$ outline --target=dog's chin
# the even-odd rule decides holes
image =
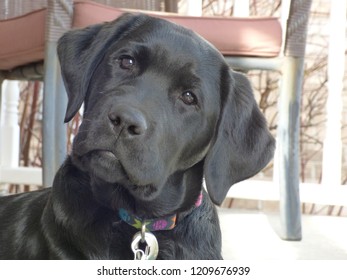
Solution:
[[[160,188],[156,186],[156,184],[149,182],[144,184],[138,182],[143,182],[145,181],[141,178],[141,174],[133,174],[136,172],[131,172],[126,170],[123,166],[120,160],[110,151],[100,150],[90,152],[87,155],[83,157],[84,166],[88,166],[87,168],[88,172],[94,176],[108,183],[114,184],[122,186],[128,190],[132,195],[138,199],[149,201],[157,197],[160,191]]]
[[[132,186],[128,186],[127,188],[131,194],[132,195],[138,199],[142,200],[143,201],[150,201],[154,199],[159,195],[160,191],[160,189],[154,185],[144,185],[146,186],[130,185]]]

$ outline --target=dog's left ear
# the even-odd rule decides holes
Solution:
[[[222,83],[221,88],[222,107],[219,119],[219,122],[215,140],[206,157],[205,162],[204,170],[207,189],[212,201],[219,206],[223,202],[230,187],[234,184],[250,177],[254,175],[267,165],[273,156],[275,142],[267,127],[267,123],[254,98],[250,83],[244,75],[225,68],[221,78]]]

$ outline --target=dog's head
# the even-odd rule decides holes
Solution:
[[[172,175],[179,172],[183,173],[198,163],[204,163],[204,173],[209,194],[214,203],[220,204],[225,197],[231,185],[252,176],[263,168],[273,156],[274,141],[266,126],[266,121],[257,106],[249,83],[244,75],[231,71],[220,53],[211,45],[193,32],[164,20],[143,15],[125,14],[115,21],[68,32],[59,41],[58,51],[63,77],[69,98],[65,121],[69,122],[84,103],[84,118],[74,142],[72,156],[74,160],[82,169],[107,182],[120,184],[135,196],[145,199],[155,198]]]

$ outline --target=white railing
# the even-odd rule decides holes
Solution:
[[[19,88],[18,81],[4,81],[2,85],[1,111],[0,134],[0,184],[7,183],[15,184],[42,185],[42,168],[24,167],[19,167],[20,147],[20,129],[18,123],[18,118],[19,114],[18,110],[19,98]]]
[[[305,183],[300,183],[299,189],[300,193],[300,201],[303,203],[310,203],[322,205],[341,206],[347,206],[347,185],[325,186],[321,184]],[[280,197],[278,184],[270,181],[255,180],[251,179],[235,184],[229,191],[227,197],[229,198],[244,199],[264,201],[279,201]]]

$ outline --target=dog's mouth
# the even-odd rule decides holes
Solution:
[[[90,167],[95,175],[106,181],[110,183],[114,183],[119,184],[125,187],[132,193],[137,196],[141,196],[143,198],[152,196],[153,194],[157,192],[157,187],[153,184],[139,184],[139,179],[135,177],[134,172],[128,171],[123,165],[121,161],[115,154],[115,153],[109,150],[94,150],[88,153],[90,161]],[[134,166],[133,168],[139,168]]]
[[[101,166],[107,169],[110,169],[119,165],[121,166],[121,163],[117,157],[112,151],[108,150],[95,150],[91,151],[87,154],[91,161],[92,160],[98,160],[99,163],[97,164],[101,164]]]
[[[128,173],[127,173],[120,160],[115,154],[115,153],[109,150],[93,150],[88,153],[88,159],[89,157],[91,171],[92,171],[98,176],[107,181],[112,183],[116,183],[118,178],[118,180],[122,179],[122,181],[125,179],[129,179]],[[108,176],[104,176],[104,174],[108,174]]]
[[[107,150],[97,150],[93,152],[97,153],[100,157],[107,159],[105,160],[118,161],[118,159],[115,154],[111,151]]]

